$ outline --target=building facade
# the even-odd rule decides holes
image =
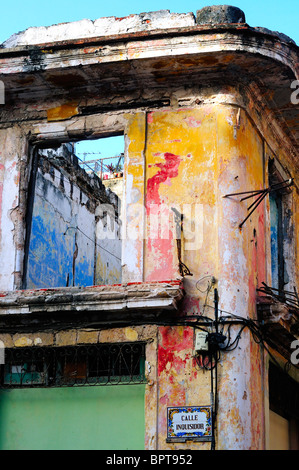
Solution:
[[[298,361],[298,244],[299,240],[298,143],[298,46],[286,35],[247,25],[243,11],[233,7],[217,6],[184,15],[164,11],[29,29],[8,39],[0,49],[0,77],[5,89],[5,102],[0,108],[0,337],[2,348],[0,415],[0,447],[16,449],[105,449],[192,450],[298,449]],[[99,139],[115,135],[124,135],[123,193],[121,198],[105,188],[100,180],[81,169],[69,150],[74,142]]]

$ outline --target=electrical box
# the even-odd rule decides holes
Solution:
[[[195,351],[199,352],[200,351],[208,351],[209,347],[208,340],[208,332],[202,331],[200,330],[196,332],[195,343]]]

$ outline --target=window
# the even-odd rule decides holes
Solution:
[[[144,369],[145,357],[145,343],[112,343],[83,346],[55,347],[56,348],[36,347],[17,349],[6,349],[5,354],[5,365],[1,366],[1,388],[48,387],[79,386],[90,385],[112,385],[140,383],[145,383],[145,373]]]
[[[271,262],[272,288],[283,291],[286,285],[290,283],[289,290],[293,290],[294,269],[293,264],[294,257],[292,253],[294,249],[293,235],[291,186],[288,183],[287,177],[282,177],[277,164],[274,159],[269,159],[269,186],[275,189],[269,193],[270,211],[271,250]]]
[[[271,235],[271,263],[272,283],[272,287],[280,290],[284,290],[284,278],[285,270],[283,252],[283,240],[282,217],[282,195],[278,192],[274,192],[269,195],[270,205],[270,213]]]
[[[26,227],[26,239],[23,289],[30,289],[100,285],[121,283],[121,219],[120,215],[122,195],[124,153],[123,155],[124,139],[123,135],[94,141],[80,142],[76,144],[67,143],[54,148],[37,148],[34,153],[28,199]]]

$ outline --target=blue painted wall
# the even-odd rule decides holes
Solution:
[[[54,178],[44,174],[39,170],[37,176],[35,195],[33,209],[26,281],[26,288],[45,288],[73,286],[86,286],[94,284],[95,228],[94,214],[89,211],[85,203],[88,199],[86,195],[82,195],[79,188],[71,188],[69,182],[65,180],[65,190],[59,188],[60,179],[57,171]]]

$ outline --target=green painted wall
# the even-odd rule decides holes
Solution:
[[[6,450],[106,450],[137,450],[144,449],[144,405],[145,385],[96,386],[48,389],[16,389],[0,392],[0,450]]]

